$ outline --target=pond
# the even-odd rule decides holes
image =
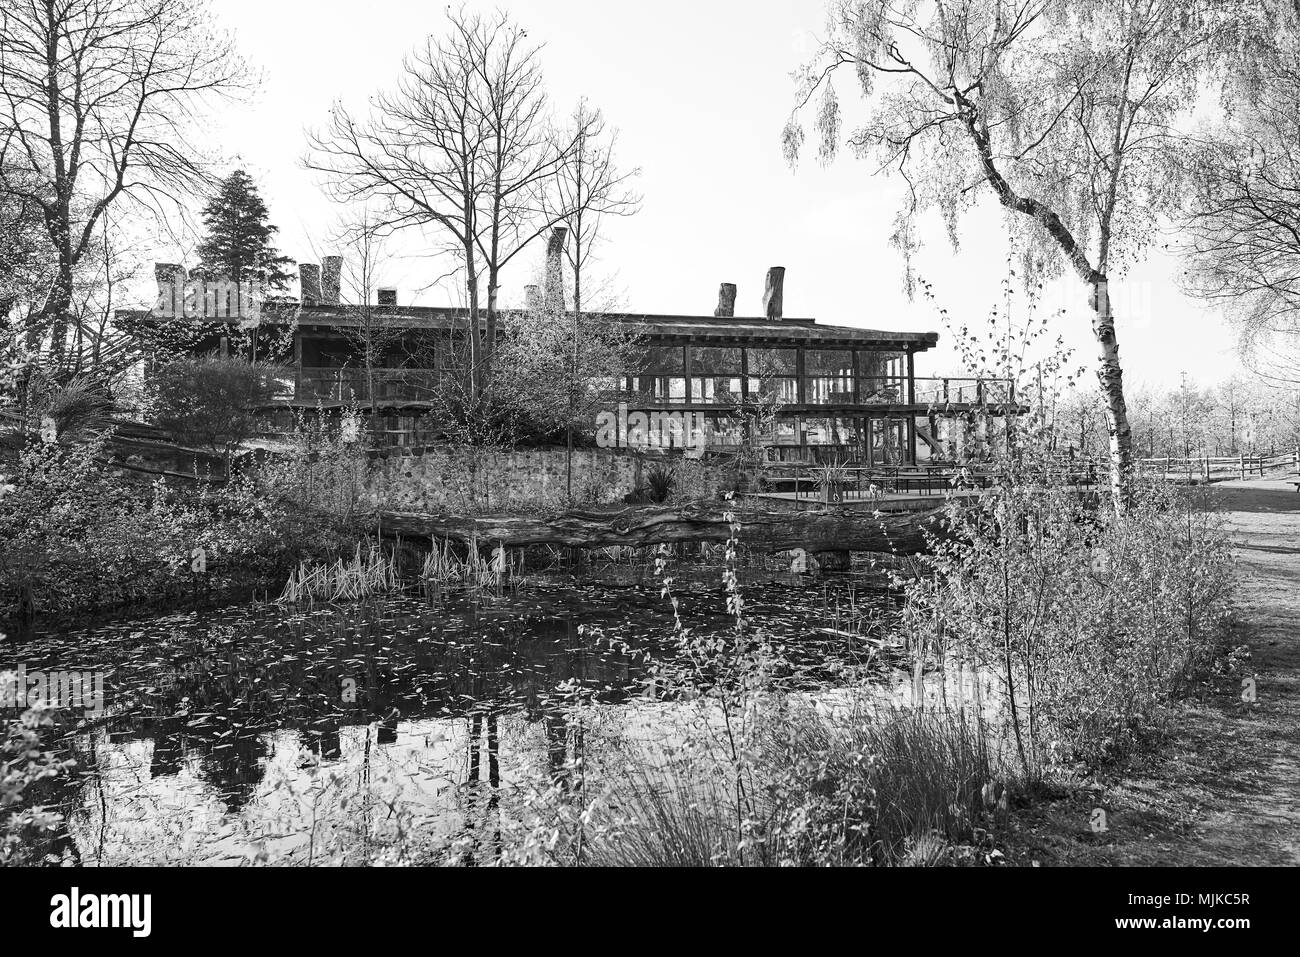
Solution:
[[[67,779],[44,790],[39,799],[63,812],[66,824],[47,849],[83,864],[370,862],[398,842],[424,860],[445,858],[444,850],[509,813],[508,785],[531,775],[560,774],[575,745],[568,708],[579,690],[624,734],[672,736],[679,716],[653,680],[651,663],[675,656],[670,607],[652,576],[626,570],[619,576],[533,576],[519,589],[414,591],[365,602],[294,607],[262,603],[34,634],[5,648],[0,669],[94,673],[103,679],[102,711],[64,721],[60,748],[77,763]],[[745,580],[746,617],[784,647],[781,680],[792,690],[832,689],[863,669],[888,671],[897,601],[880,582],[860,575],[818,579],[767,573]],[[719,570],[677,577],[683,622],[697,633],[726,635],[732,627]]]

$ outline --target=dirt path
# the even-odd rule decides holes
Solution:
[[[1218,682],[1201,702],[1191,702],[1181,725],[1156,764],[1100,782],[1091,791],[1036,808],[1025,817],[1013,859],[1018,863],[1152,865],[1300,865],[1300,492],[1283,480],[1254,479],[1217,484],[1216,493],[1235,546],[1241,585],[1242,640],[1251,648],[1257,702],[1244,703],[1239,682]],[[1096,834],[1088,824],[1094,807],[1106,809],[1108,830]]]

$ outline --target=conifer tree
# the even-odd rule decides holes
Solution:
[[[243,169],[235,171],[221,182],[202,212],[207,234],[198,250],[199,264],[212,277],[223,277],[239,282],[259,281],[274,289],[284,289],[291,277],[287,269],[293,260],[279,254],[272,241],[278,228],[269,222],[269,213],[251,177]]]

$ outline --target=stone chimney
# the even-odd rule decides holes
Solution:
[[[326,256],[322,258],[321,271],[321,303],[327,305],[340,305],[342,257],[338,256]]]
[[[322,298],[321,279],[321,269],[318,264],[306,263],[299,263],[300,281],[300,301],[302,305],[315,305],[320,303]]]
[[[377,291],[377,305],[382,306],[393,307],[397,307],[397,289],[393,288],[379,288]]]
[[[531,312],[540,312],[543,307],[543,298],[541,286],[531,284],[524,287],[525,297],[525,308]]]
[[[558,226],[553,228],[547,244],[545,271],[545,307],[560,315],[565,312],[565,304],[563,278],[563,252],[568,230]]]
[[[777,266],[769,268],[766,277],[765,290],[763,296],[764,315],[769,320],[781,320],[783,312],[783,287],[785,267]]]
[[[718,303],[714,313],[714,317],[735,317],[735,303],[737,292],[737,284],[724,282],[719,286]]]

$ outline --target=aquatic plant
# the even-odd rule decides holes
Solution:
[[[292,572],[278,601],[291,604],[297,604],[315,601],[353,601],[392,591],[403,585],[393,552],[386,552],[378,546],[372,546],[363,553],[362,547],[359,543],[352,559],[346,562],[341,558],[328,565],[303,562]]]
[[[500,545],[493,548],[489,557],[484,558],[476,542],[472,542],[467,546],[463,557],[453,548],[450,539],[444,539],[441,543],[435,538],[421,570],[422,581],[442,584],[461,583],[492,587],[497,587],[508,582],[521,580],[522,564],[516,553]]]

